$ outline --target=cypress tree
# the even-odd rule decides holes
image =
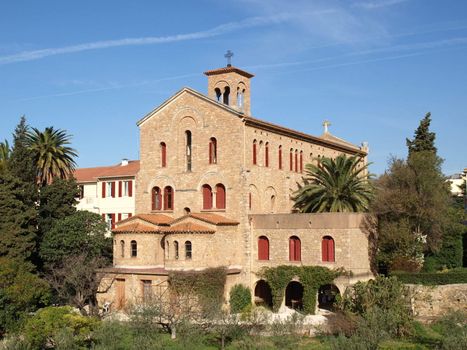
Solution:
[[[414,134],[413,140],[406,139],[406,143],[408,148],[409,157],[414,152],[428,151],[436,153],[437,150],[434,144],[435,138],[435,133],[429,131],[431,120],[431,114],[429,111],[421,121],[419,125]]]

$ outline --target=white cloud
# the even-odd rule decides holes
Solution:
[[[351,6],[356,7],[357,7],[369,10],[382,8],[397,5],[409,1],[407,0],[383,0],[379,1],[371,1],[359,2],[355,3]]]

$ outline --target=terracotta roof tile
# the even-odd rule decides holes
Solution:
[[[79,168],[74,171],[74,176],[78,182],[96,182],[98,178],[105,177],[133,176],[134,176],[138,173],[140,165],[140,161],[138,160],[128,161],[128,165],[123,165],[119,164],[111,166],[107,166],[87,168]]]
[[[118,227],[112,230],[112,232],[116,233],[125,232],[155,232],[159,231],[159,228],[157,228],[139,223],[129,223],[129,224]]]
[[[203,73],[208,76],[211,75],[227,73],[234,72],[244,76],[248,78],[250,78],[254,77],[254,75],[236,67],[231,66],[229,67],[223,67],[218,69],[210,70]]]
[[[214,230],[206,227],[195,223],[187,222],[183,223],[169,227],[170,228],[164,228],[165,233],[166,232],[179,233],[191,233],[195,232],[200,233],[213,233],[216,231]]]
[[[190,214],[179,218],[175,220],[174,221],[173,223],[180,221],[185,218],[187,217],[191,217],[211,224],[216,225],[237,225],[240,223],[239,222],[227,218],[221,215],[213,213],[190,213]]]
[[[120,221],[117,225],[133,221],[140,219],[154,225],[163,226],[168,226],[174,219],[171,217],[167,215],[157,213],[159,214],[138,214],[124,220]]]

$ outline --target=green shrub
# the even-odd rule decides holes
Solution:
[[[85,345],[90,342],[91,331],[98,325],[99,321],[94,318],[82,316],[71,308],[67,306],[62,307],[47,307],[39,310],[34,316],[27,320],[24,327],[24,336],[27,341],[34,349],[55,346],[58,339],[62,339],[62,342],[68,341],[64,337],[66,331],[73,336],[75,343],[80,346]]]
[[[463,268],[453,269],[446,272],[440,272],[424,273],[426,272],[415,273],[395,272],[391,273],[392,276],[396,276],[402,283],[409,284],[436,285],[456,284],[463,283],[467,283],[467,269]]]
[[[231,313],[238,313],[243,312],[249,305],[250,307],[252,302],[251,299],[251,292],[249,288],[241,284],[237,284],[232,287],[230,293],[230,297],[229,301]]]

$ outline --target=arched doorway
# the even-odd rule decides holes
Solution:
[[[303,308],[303,288],[302,284],[296,281],[292,281],[287,285],[285,295],[285,305],[290,308],[298,310],[302,310]]]
[[[332,310],[334,305],[336,301],[336,297],[341,294],[340,293],[339,289],[333,284],[328,284],[320,287],[318,291],[318,307],[322,309]]]
[[[272,308],[273,305],[272,300],[272,294],[271,289],[269,285],[266,281],[262,280],[259,280],[256,285],[255,288],[254,292],[255,300],[254,298],[255,304],[255,305],[259,306],[263,306],[268,308]]]

